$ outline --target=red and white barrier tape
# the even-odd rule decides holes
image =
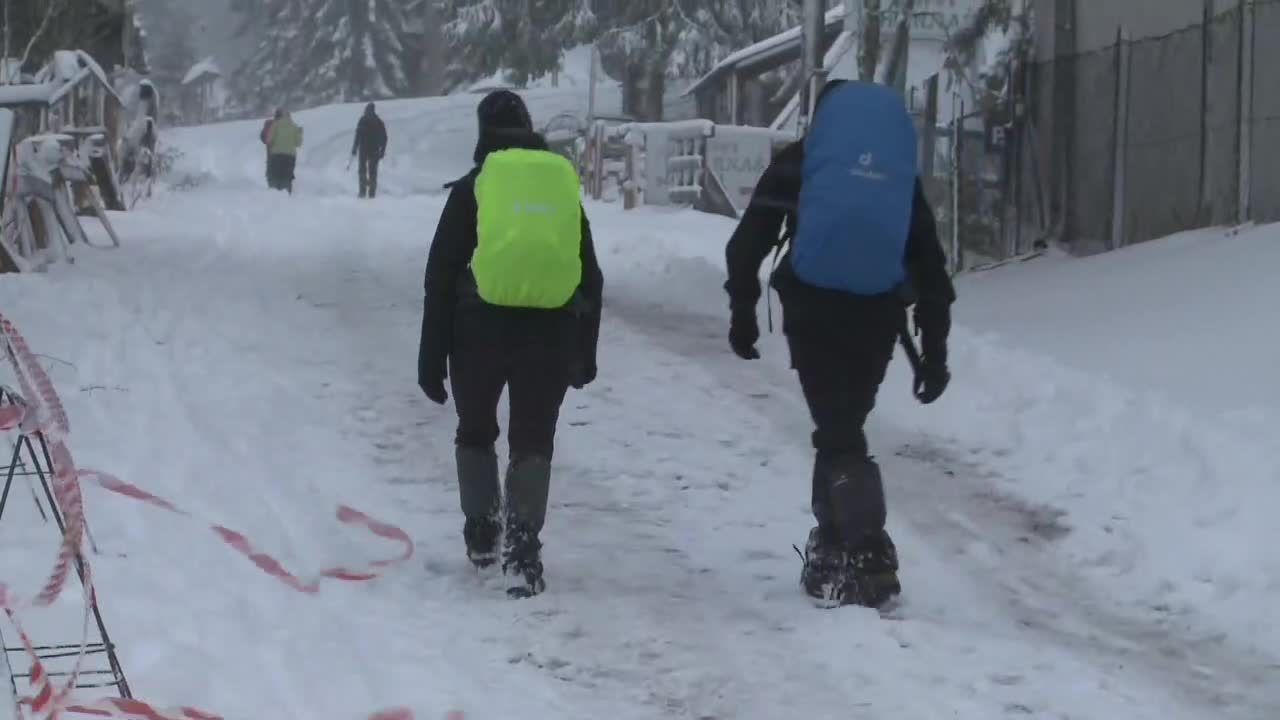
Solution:
[[[19,702],[32,707],[36,717],[55,720],[69,714],[138,720],[223,720],[218,716],[189,707],[161,710],[135,699],[111,698],[89,704],[74,704],[71,699],[88,645],[89,620],[96,598],[87,558],[80,552],[86,523],[80,481],[89,480],[106,490],[188,518],[190,513],[137,486],[101,472],[77,469],[65,439],[70,430],[69,420],[53,383],[13,324],[0,313],[0,332],[27,405],[19,404],[0,408],[0,430],[20,429],[24,434],[43,433],[53,461],[52,490],[65,519],[66,529],[54,566],[39,594],[25,602],[0,582],[0,604],[18,633],[32,665],[30,682],[36,694]],[[77,560],[82,570],[85,608],[84,627],[78,657],[64,687],[56,689],[18,618],[19,610],[50,606],[60,595]],[[337,566],[320,571],[315,578],[306,581],[286,569],[276,558],[255,548],[244,534],[210,522],[210,529],[232,548],[252,561],[257,567],[299,592],[315,594],[322,580],[366,581],[376,578],[384,570],[411,558],[415,549],[407,532],[344,505],[338,508],[336,519],[344,525],[360,526],[376,536],[401,544],[402,552],[390,558],[373,561],[360,568]],[[414,720],[413,712],[402,707],[371,714],[368,720]],[[448,714],[448,720],[462,720],[463,714],[457,711]]]

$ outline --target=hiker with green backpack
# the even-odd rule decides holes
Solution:
[[[296,123],[288,110],[281,108],[276,111],[275,118],[268,128],[264,126],[263,139],[268,149],[268,181],[271,188],[293,193],[297,157],[299,150],[303,144],[304,134],[303,128]]]
[[[581,200],[578,173],[567,159],[550,151],[544,139],[534,131],[529,113],[518,94],[496,90],[478,105],[479,135],[472,172],[453,183],[430,249],[425,278],[425,302],[419,358],[419,386],[429,399],[442,406],[449,399],[444,380],[450,380],[457,414],[456,459],[467,556],[477,568],[488,568],[498,560],[500,539],[503,571],[516,579],[508,591],[514,598],[536,595],[545,588],[540,539],[548,503],[554,443],[560,409],[570,387],[581,389],[595,379],[603,281]],[[502,490],[495,445],[500,433],[497,414],[504,387],[510,396],[509,459]]]

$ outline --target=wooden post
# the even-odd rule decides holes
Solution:
[[[590,58],[589,79],[587,124],[593,123],[595,119],[597,84],[597,78],[599,59],[597,55],[598,51],[596,44],[592,43],[590,50]]]
[[[728,86],[729,122],[732,126],[740,124],[740,112],[739,112],[741,88],[741,77],[736,68],[730,71]]]
[[[593,155],[593,199],[600,200],[603,192],[603,171],[604,167],[603,158],[604,128],[603,123],[597,122],[594,128],[594,141],[595,149]]]
[[[939,94],[939,74],[935,73],[925,81],[925,106],[922,120],[921,137],[922,142],[920,164],[922,177],[932,179],[935,172],[935,163]]]
[[[637,153],[637,149],[635,145],[628,143],[625,159],[625,168],[623,184],[623,190],[624,210],[633,210],[637,205],[637,186],[635,168],[636,166],[635,157]]]
[[[961,201],[962,185],[964,180],[963,165],[965,117],[966,110],[964,101],[957,93],[953,95],[952,146],[952,177],[950,203],[951,214],[950,247],[951,275],[957,274],[962,268],[961,245],[962,205]]]

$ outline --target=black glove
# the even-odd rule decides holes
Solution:
[[[594,364],[588,364],[575,369],[574,377],[571,381],[571,385],[575,390],[580,390],[591,384],[596,379],[598,370]]]
[[[445,389],[443,378],[431,381],[421,382],[420,386],[427,398],[439,405],[444,405],[447,401],[449,396]]]
[[[927,405],[933,403],[941,397],[949,384],[950,374],[945,362],[931,359],[927,355],[923,360],[919,373],[915,380],[914,393],[917,399],[923,404]]]
[[[445,381],[447,377],[447,372],[442,370],[432,370],[429,365],[419,370],[419,386],[428,399],[440,405],[444,405],[447,401],[449,396],[445,388]]]
[[[741,358],[747,360],[759,359],[760,355],[755,345],[759,338],[759,330],[754,308],[745,310],[733,310],[731,317],[731,324],[729,334],[729,342],[733,352]]]

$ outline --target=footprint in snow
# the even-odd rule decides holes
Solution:
[[[419,477],[395,476],[387,480],[388,484],[395,485],[424,485],[428,483],[427,478]]]

